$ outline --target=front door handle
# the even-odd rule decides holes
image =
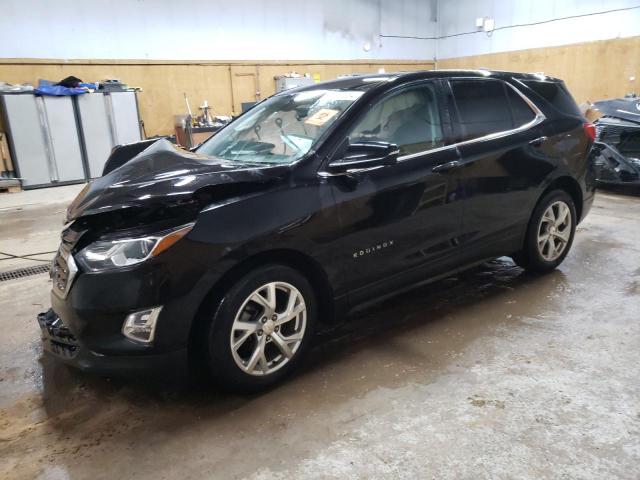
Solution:
[[[455,160],[439,165],[438,165],[432,168],[432,172],[437,173],[445,173],[456,169],[461,167],[463,163],[457,160]]]
[[[530,141],[529,144],[533,146],[539,146],[545,142],[546,141],[548,137],[546,136],[542,136]]]

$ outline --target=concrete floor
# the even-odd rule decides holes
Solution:
[[[573,250],[560,269],[544,277],[528,277],[506,259],[403,295],[358,316],[340,330],[322,336],[303,370],[283,386],[261,396],[243,397],[224,395],[205,387],[162,386],[95,377],[72,371],[42,356],[34,315],[47,307],[49,284],[46,274],[0,284],[0,478],[124,478],[153,479],[176,478],[439,478],[531,478],[638,479],[640,468],[640,199],[599,193],[593,211],[578,230]],[[26,207],[16,219],[11,208],[0,210],[0,252],[35,237],[34,252],[52,248],[56,242],[48,232],[59,228],[64,205]]]
[[[0,195],[0,272],[40,264],[42,260],[52,260],[58,247],[60,240],[59,234],[62,227],[67,206],[84,186],[84,184],[24,191],[12,194],[5,193]],[[28,260],[20,258],[11,258],[8,254],[16,256],[31,254],[39,254],[31,256],[32,260]]]

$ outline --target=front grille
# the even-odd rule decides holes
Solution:
[[[610,123],[604,120],[595,123],[596,129],[596,136],[597,140],[611,145],[615,146],[620,142],[622,133],[631,131],[640,128],[640,125],[636,126],[625,124],[619,125]]]
[[[77,268],[73,257],[67,245],[63,241],[54,260],[50,275],[53,282],[53,287],[62,298],[66,297],[68,293],[76,273],[77,273]]]
[[[40,265],[29,267],[22,268],[10,271],[0,272],[0,282],[12,280],[26,277],[49,272],[51,267],[48,263],[44,265]]]
[[[54,260],[53,267],[51,271],[51,277],[55,288],[61,293],[65,292],[69,278],[69,270],[67,262],[69,252],[62,243]]]
[[[54,289],[64,298],[67,294],[73,281],[77,268],[71,252],[74,246],[83,232],[76,232],[72,226],[63,231],[61,237],[61,243],[54,260],[50,274],[53,284]]]

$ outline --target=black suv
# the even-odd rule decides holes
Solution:
[[[234,388],[253,390],[272,385],[297,366],[319,322],[334,322],[357,306],[378,301],[398,291],[451,274],[497,256],[510,255],[524,268],[541,273],[560,265],[570,249],[577,223],[587,214],[594,197],[594,176],[589,158],[595,129],[585,121],[562,81],[542,75],[481,71],[436,71],[352,77],[283,92],[256,105],[191,153],[162,140],[126,146],[113,152],[102,177],[90,182],[70,206],[53,270],[52,310],[39,316],[46,350],[81,368],[106,371],[153,368],[157,371],[189,359],[207,367],[215,378]]]

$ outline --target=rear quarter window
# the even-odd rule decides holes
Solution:
[[[563,82],[554,81],[519,80],[526,86],[535,92],[548,102],[557,110],[563,114],[574,116],[582,117],[582,114],[578,106],[566,87]]]
[[[528,123],[534,120],[536,116],[535,112],[531,108],[519,94],[511,87],[507,87],[507,94],[513,117],[515,127],[519,127]]]

